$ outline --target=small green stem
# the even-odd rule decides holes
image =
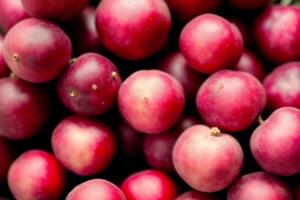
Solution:
[[[291,5],[293,2],[293,0],[281,0],[280,3],[282,5]]]

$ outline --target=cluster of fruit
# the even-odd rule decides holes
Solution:
[[[0,38],[0,199],[35,200],[191,200],[213,200],[217,199],[240,200],[300,200],[300,113],[300,7],[285,0],[276,5],[269,0],[106,0],[92,2],[86,0],[0,0],[0,26],[3,34]]]

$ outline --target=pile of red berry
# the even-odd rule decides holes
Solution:
[[[230,200],[300,200],[300,8],[294,0],[283,0],[279,2],[268,0],[103,0],[99,1],[79,0],[0,0],[0,27],[2,31],[0,38],[0,199],[35,200],[207,200],[225,199]]]

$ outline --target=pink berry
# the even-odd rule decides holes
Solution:
[[[248,72],[249,73],[256,77],[258,80],[262,81],[264,78],[266,73],[262,62],[252,51],[245,49],[240,59],[235,68],[240,71]]]
[[[102,0],[97,8],[96,17],[96,25],[99,35],[99,37],[107,49],[118,56],[130,60],[142,60],[152,55],[161,49],[166,43],[171,27],[171,16],[167,5],[164,0],[144,0],[140,1],[116,0]]]
[[[116,142],[113,134],[111,130],[104,124],[100,122],[90,119],[78,116],[69,116],[61,121],[56,127],[53,133],[52,138],[52,147],[55,155],[60,162],[69,170],[78,175],[87,176],[94,175],[104,170],[111,162],[116,151]]]
[[[80,56],[64,71],[57,84],[57,92],[64,105],[73,112],[83,115],[93,116],[102,114],[110,109],[114,104],[117,97],[118,90],[121,84],[121,79],[118,71],[112,62],[103,56],[95,53],[87,53]]]
[[[205,193],[193,190],[186,192],[177,197],[175,200],[218,200],[218,198],[213,194]]]
[[[141,132],[152,134],[160,133],[168,129],[175,124],[180,117],[183,111],[185,103],[185,98],[183,89],[180,83],[176,79],[164,72],[157,70],[141,70],[134,73],[124,81],[120,88],[118,96],[118,103],[120,112],[127,122],[135,129]]]
[[[121,189],[124,193],[127,199],[128,200],[139,200],[143,199],[160,200],[174,200],[177,193],[177,189],[175,184],[173,180],[167,175],[159,171],[153,170],[142,170],[144,171],[137,172],[127,177],[121,185]]]
[[[12,151],[8,142],[5,138],[1,137],[0,138],[0,173],[0,182],[6,181],[7,177],[7,173],[10,166],[13,160],[13,156]]]
[[[171,75],[179,81],[182,85],[184,89],[186,97],[190,100],[194,101],[195,97],[200,86],[205,79],[205,76],[201,74],[196,71],[190,66],[188,64],[186,60],[183,55],[179,52],[172,52],[165,57],[159,65],[160,65],[160,70],[164,71]]]
[[[43,127],[47,120],[49,116],[50,106],[49,97],[48,93],[46,89],[40,86],[29,83],[17,78],[2,78],[0,81],[0,136],[4,136],[8,138],[17,140],[22,139],[26,139],[32,136],[37,133]]]
[[[300,172],[300,148],[299,144],[300,138],[300,110],[296,108],[288,107],[284,107],[279,109],[278,109],[271,114],[266,121],[261,124],[253,133],[251,137],[250,144],[251,150],[253,155],[255,159],[262,168],[266,172],[282,176],[289,176],[294,175]]]
[[[246,10],[250,10],[257,9],[265,7],[270,4],[271,4],[272,1],[270,0],[229,0],[230,4],[236,8]]]
[[[180,20],[184,21],[188,21],[197,16],[204,13],[209,13],[214,11],[221,5],[222,1],[223,0],[208,0],[210,1],[204,0],[166,0],[166,2],[175,16],[177,16]]]
[[[258,18],[254,30],[255,34],[255,38],[257,42],[259,48],[264,55],[271,61],[277,63],[282,63],[296,60],[300,59],[300,36],[299,38],[300,30],[300,8],[293,6],[274,6],[267,8]]]
[[[196,190],[204,192],[216,192],[224,189],[232,183],[239,174],[243,163],[243,151],[237,140],[228,134],[223,134],[216,128],[209,129],[209,127],[202,125],[195,125],[183,132],[177,140],[173,149],[173,163],[178,174],[189,186]]]
[[[60,198],[65,186],[65,178],[63,169],[59,163],[54,156],[44,151],[40,150],[31,150],[24,153],[14,161],[9,170],[8,177],[8,182],[10,189],[12,193],[16,199],[29,200],[55,200]]]
[[[61,21],[66,21],[80,14],[80,13],[85,7],[88,3],[88,0],[63,0],[59,1],[55,0],[21,0],[26,11],[33,17],[51,19]]]
[[[235,26],[225,19],[219,16],[212,14],[204,14],[195,18],[188,23],[183,29],[180,36],[179,43],[181,51],[184,56],[189,64],[198,71],[207,74],[211,74],[221,69],[227,68],[231,67],[237,63],[242,53],[243,46],[243,42],[242,37],[239,31]]]
[[[248,200],[249,198],[257,200],[293,200],[291,192],[286,184],[282,181],[276,177],[271,175],[264,172],[255,172],[243,176],[237,180],[233,186],[230,189],[227,196],[227,200]]]
[[[88,6],[82,11],[80,15],[71,22],[71,34],[70,32],[73,41],[72,42],[74,46],[74,50],[78,53],[95,52],[100,52],[103,48],[98,35],[95,23],[96,18],[95,17],[96,13],[96,9],[94,7]]]
[[[300,110],[300,62],[290,62],[285,64],[284,64],[277,67],[266,77],[264,81],[264,85],[266,92],[268,101],[267,102],[268,107],[272,110],[282,107],[287,107],[287,106],[299,108]]]
[[[4,39],[4,57],[11,70],[19,77],[28,81],[37,83],[49,81],[57,77],[59,74],[68,63],[71,56],[71,42],[67,35],[56,25],[50,22],[43,20],[33,18],[29,18],[17,23],[7,34]]]
[[[0,19],[0,26],[3,31],[6,32],[18,22],[24,19],[29,17],[29,16],[26,12],[22,4],[21,0],[1,0],[0,3],[0,14],[1,12]]]
[[[77,186],[67,195],[66,200],[127,200],[122,192],[117,186],[110,182],[106,180],[102,179],[91,179]]]
[[[237,132],[242,131],[250,127],[257,117],[264,109],[266,102],[266,95],[262,85],[255,77],[250,74],[245,72],[226,70],[222,70],[214,74],[205,81],[200,88],[197,95],[196,102],[198,111],[203,120],[210,126],[215,126],[225,131],[232,132]]]
[[[3,38],[1,34],[0,37],[0,78],[4,77],[9,75],[10,71],[4,59],[3,54]]]

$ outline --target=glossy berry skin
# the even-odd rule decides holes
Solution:
[[[197,191],[193,190],[189,191],[188,191],[182,194],[175,199],[176,200],[218,200],[218,199],[214,194],[210,194]]]
[[[164,0],[144,0],[136,1],[128,0],[130,1],[118,0],[102,0],[99,5],[96,12],[96,25],[100,39],[105,47],[114,54],[125,59],[132,60],[142,60],[152,55],[161,49],[166,43],[171,27],[171,16],[167,5]]]
[[[102,123],[94,120],[79,116],[69,116],[61,121],[56,127],[53,133],[51,141],[54,153],[58,160],[69,170],[78,175],[85,176],[94,175],[104,170],[111,162],[116,151],[116,142],[113,134],[109,127]]]
[[[255,77],[250,74],[245,72],[226,70],[222,70],[214,74],[205,81],[200,88],[197,95],[196,102],[198,111],[203,120],[210,126],[215,126],[224,131],[231,132],[239,132],[245,130],[254,122],[257,117],[264,109],[266,102],[266,95],[262,85]]]
[[[263,80],[266,74],[263,63],[262,62],[252,51],[248,50],[245,49],[239,61],[235,67],[236,70],[247,72],[251,74],[261,81]]]
[[[146,135],[143,142],[143,150],[144,156],[148,164],[153,168],[161,170],[168,172],[175,172],[175,170],[172,161],[172,151],[175,143],[179,135],[180,134],[175,131],[170,130],[170,131],[165,132],[160,134],[150,135]]]
[[[9,75],[10,71],[4,59],[3,54],[3,38],[1,34],[0,37],[0,78],[4,77]]]
[[[185,103],[185,98],[183,89],[180,83],[175,78],[164,72],[157,70],[140,70],[129,76],[123,83],[120,88],[118,96],[118,101],[119,109],[124,119],[136,130],[149,134],[155,134],[160,133],[170,128],[180,117],[183,111]]]
[[[50,19],[60,21],[67,21],[80,14],[80,13],[85,7],[88,3],[88,0],[63,0],[59,1],[55,0],[21,0],[25,9],[30,15],[30,16],[38,18]]]
[[[270,4],[271,4],[272,1],[270,0],[229,0],[230,4],[234,7],[238,9],[246,10],[250,10],[257,9],[265,7]]]
[[[65,186],[65,177],[63,169],[59,163],[54,156],[44,151],[40,150],[31,150],[24,153],[14,161],[9,170],[8,177],[8,181],[9,187],[12,193],[16,199],[27,200],[55,200],[60,198]]]
[[[7,34],[4,39],[3,49],[4,57],[10,69],[19,77],[30,82],[38,83],[50,81],[58,76],[58,75],[69,62],[71,55],[71,43],[69,37],[56,25],[47,21],[34,18],[28,18],[17,23]]]
[[[228,68],[234,66],[238,61],[242,53],[243,46],[243,42],[241,34],[235,26],[225,19],[219,16],[212,14],[204,14],[195,18],[185,25],[180,35],[179,43],[181,52],[184,56],[189,64],[195,69],[200,72],[207,74],[211,74],[221,69]]]
[[[29,16],[26,12],[22,4],[21,0],[1,0],[0,3],[0,14],[1,12],[0,19],[0,26],[3,31],[6,32],[13,26],[18,22],[24,19],[29,17]]]
[[[210,129],[209,127],[202,125],[194,125],[182,133],[176,142],[172,153],[173,163],[178,174],[186,183],[194,189],[203,192],[216,192],[222,190],[231,184],[239,174],[243,163],[243,151],[237,140],[230,135],[220,133],[218,129]]]
[[[95,19],[96,8],[89,6],[83,10],[79,16],[72,21],[71,30],[72,32],[70,33],[72,38],[72,42],[74,46],[74,50],[78,53],[95,52],[100,52],[103,48],[99,38],[95,23],[96,17]]]
[[[284,107],[276,110],[257,128],[256,128],[251,137],[250,143],[251,151],[255,159],[262,169],[267,172],[277,175],[284,176],[289,176],[294,175],[300,172],[300,148],[298,144],[300,140],[300,110],[296,108],[288,107]]]
[[[142,148],[143,134],[133,129],[129,124],[124,121],[122,121],[118,124],[116,133],[118,133],[117,137],[118,141],[118,146],[119,154],[120,154],[125,157],[130,158],[135,158],[142,152]]]
[[[90,116],[100,115],[109,110],[114,104],[117,97],[118,90],[121,84],[121,79],[118,70],[112,62],[102,55],[94,53],[87,53],[78,57],[63,73],[59,80],[56,88],[58,95],[65,106],[74,113]]]
[[[67,195],[66,200],[118,200],[127,200],[122,192],[117,186],[110,182],[106,180],[102,179],[92,179],[80,184],[77,186]]]
[[[252,199],[259,200],[292,200],[293,198],[291,192],[286,184],[282,181],[276,177],[271,175],[264,172],[256,172],[247,174],[238,179],[231,187],[229,191],[227,196],[227,200],[248,200]]]
[[[299,108],[300,110],[300,62],[291,62],[284,64],[277,67],[266,77],[264,81],[264,86],[266,91],[268,102],[267,100],[267,105],[270,110],[274,110],[281,107],[287,107],[287,106]]]
[[[298,37],[300,33],[300,8],[292,6],[271,6],[264,11],[258,18],[254,27],[255,37],[258,46],[262,53],[271,61],[275,63],[283,63],[300,59],[300,38]]]
[[[124,193],[127,199],[128,200],[139,200],[143,199],[159,200],[174,200],[177,194],[177,189],[175,183],[169,176],[162,172],[155,170],[144,170],[135,173],[126,178],[121,185],[121,189]]]
[[[43,126],[46,122],[49,116],[50,112],[49,113],[50,107],[49,96],[46,89],[37,85],[29,83],[17,78],[2,78],[0,81],[0,97],[1,95],[0,103],[0,136],[4,136],[10,139],[19,140],[28,138],[32,136],[37,133]]]
[[[7,140],[3,137],[0,137],[0,155],[1,153],[0,160],[0,183],[4,181],[6,181],[7,175],[8,170],[13,160],[13,157],[12,150],[9,145]]]
[[[159,69],[171,75],[179,81],[182,85],[184,89],[187,99],[191,101],[191,100],[194,101],[195,97],[200,86],[205,79],[205,76],[201,74],[196,71],[190,66],[189,65],[183,55],[179,52],[172,52],[167,55],[162,61],[159,65]]]
[[[186,21],[186,22],[199,15],[205,13],[209,13],[214,11],[221,5],[222,1],[223,0],[208,0],[210,1],[202,0],[166,0],[166,2],[175,16],[179,18],[182,21]]]

